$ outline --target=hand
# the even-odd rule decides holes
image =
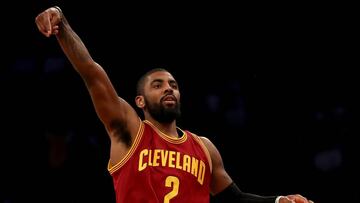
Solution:
[[[294,195],[288,195],[283,197],[279,199],[279,203],[314,203],[314,202],[310,200],[306,200],[308,199],[298,194]]]
[[[35,19],[36,24],[40,32],[46,36],[47,37],[51,37],[49,36],[54,35],[58,34],[59,30],[59,23],[61,22],[62,18],[62,13],[59,7],[51,7],[47,9],[39,14]]]

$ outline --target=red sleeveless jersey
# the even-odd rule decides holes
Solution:
[[[117,203],[191,203],[209,203],[211,170],[211,161],[209,153],[199,137],[187,131],[182,131],[183,134],[178,138],[171,137],[163,133],[148,121],[142,121],[137,135],[132,146],[126,156],[118,163],[112,167],[108,166],[108,169],[113,178],[113,180]]]

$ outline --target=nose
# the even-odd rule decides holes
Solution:
[[[172,87],[168,82],[165,87],[165,91],[164,92],[168,94],[169,93],[173,93],[173,88]]]
[[[165,89],[165,91],[164,91],[166,94],[173,93],[173,88],[171,86],[167,86]]]

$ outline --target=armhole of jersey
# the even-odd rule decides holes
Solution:
[[[108,164],[107,168],[110,174],[112,174],[116,172],[119,169],[130,159],[137,148],[139,144],[143,134],[144,130],[144,124],[140,119],[140,125],[136,136],[133,144],[127,153],[118,163],[111,167],[110,161],[109,159]]]
[[[194,134],[190,132],[188,133],[191,134],[195,141],[196,140],[198,143],[202,148],[208,160],[209,165],[210,169],[210,173],[212,173],[212,162],[211,158],[210,153],[206,146],[198,135]]]

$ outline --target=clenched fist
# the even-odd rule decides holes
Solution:
[[[51,35],[55,35],[59,33],[59,28],[60,28],[59,24],[61,23],[62,19],[62,12],[60,8],[56,6],[47,9],[39,14],[35,19],[36,24],[40,32],[46,36],[46,37],[50,37]]]

